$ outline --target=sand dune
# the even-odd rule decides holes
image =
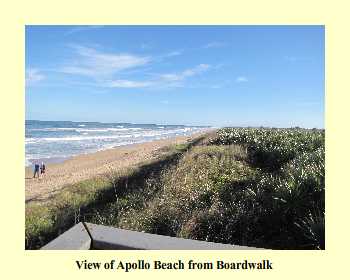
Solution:
[[[160,155],[162,148],[172,144],[184,143],[195,137],[198,137],[200,133],[190,136],[181,136],[173,138],[144,143],[118,147],[90,154],[81,155],[73,157],[61,163],[51,164],[47,164],[47,170],[45,176],[39,178],[33,178],[33,170],[29,167],[26,168],[25,191],[25,198],[27,202],[33,199],[40,200],[45,199],[65,186],[83,180],[88,179],[105,174],[112,169],[117,170],[128,167],[146,160],[154,159]]]

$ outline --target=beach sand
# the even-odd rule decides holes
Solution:
[[[164,147],[174,144],[178,144],[185,143],[203,134],[203,132],[187,136],[181,136],[162,140],[158,140],[144,143],[118,147],[94,153],[76,156],[59,163],[46,164],[47,167],[45,175],[39,178],[33,178],[33,167],[26,167],[25,174],[25,198],[26,202],[33,200],[45,200],[53,194],[57,192],[65,186],[71,184],[87,179],[89,179],[103,175],[112,170],[120,170],[137,164],[147,160],[155,159],[161,155]]]

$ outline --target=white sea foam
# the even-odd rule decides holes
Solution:
[[[28,138],[25,138],[25,142],[26,144],[30,143],[34,143],[36,140],[36,138],[30,138],[32,137]]]
[[[78,132],[107,132],[110,130],[106,129],[79,129],[79,128],[75,130]]]
[[[133,137],[133,134],[128,134],[124,135],[117,135],[97,136],[90,136],[64,137],[53,137],[43,138],[37,139],[38,142],[42,142],[44,141],[48,142],[65,141],[78,141],[95,140],[114,139],[124,138],[128,138]]]
[[[26,159],[25,157],[25,166],[27,167],[32,165],[32,164],[27,157]]]
[[[73,131],[77,129],[78,128],[66,128],[62,127],[64,128],[32,128],[28,130],[30,131]]]
[[[184,128],[186,129],[181,129],[166,131],[146,131],[142,133],[125,134],[117,135],[111,135],[89,136],[80,136],[58,137],[52,137],[38,138],[34,140],[30,140],[33,141],[30,143],[37,142],[42,142],[47,141],[45,142],[66,141],[76,141],[97,140],[115,139],[124,138],[131,138],[146,137],[150,137],[166,135],[177,135],[182,133],[183,132],[187,132],[192,130],[190,129]]]
[[[26,147],[26,166],[30,166],[32,160],[44,158],[55,158],[70,157],[75,155],[109,149],[114,147],[138,143],[167,138],[180,135],[187,135],[204,129],[199,127],[153,126],[130,127],[121,125],[108,126],[110,125],[103,126],[99,125],[94,126],[80,125],[77,124],[76,127],[40,127],[26,128],[25,149]]]
[[[101,128],[94,129],[96,128],[86,129],[79,129],[79,128],[75,130],[78,132],[101,132],[118,131],[127,131],[131,130],[131,131],[135,130],[136,131],[141,130],[141,128],[105,128],[99,129]]]

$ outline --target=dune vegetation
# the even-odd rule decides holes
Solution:
[[[325,185],[324,159],[325,155],[325,130],[257,128],[225,128],[197,139],[191,143],[169,147],[166,153],[156,161],[146,163],[121,172],[109,171],[105,176],[70,186],[46,202],[31,202],[26,205],[26,249],[37,249],[77,222],[84,221],[127,229],[165,235],[208,241],[274,249],[324,249],[325,243],[324,235]]]

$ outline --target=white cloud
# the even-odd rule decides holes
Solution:
[[[222,42],[213,41],[215,42],[211,42],[203,46],[203,48],[217,48],[226,46],[226,44]]]
[[[248,82],[248,78],[244,76],[240,76],[236,78],[236,82],[239,83]]]
[[[160,78],[165,81],[181,81],[187,78],[201,73],[207,71],[210,67],[210,65],[206,64],[200,64],[195,67],[188,69],[185,70],[179,73],[163,74],[160,75]]]
[[[160,74],[159,76],[162,80],[167,81],[178,81],[183,79],[183,76],[180,74]]]
[[[174,51],[170,51],[166,53],[158,55],[153,57],[153,61],[158,62],[160,62],[168,58],[178,56],[183,54],[184,50],[172,50]]]
[[[96,75],[96,71],[97,70],[86,67],[74,66],[65,66],[60,69],[60,73],[61,72],[68,74],[76,74],[81,75],[92,76]]]
[[[125,75],[129,75],[135,71],[144,70],[145,66],[149,66],[151,62],[156,62],[157,58],[153,57],[122,53],[109,53],[99,51],[95,48],[78,45],[70,45],[74,50],[76,56],[62,66],[58,71],[62,73],[85,76],[92,78],[97,86],[101,87],[118,88],[167,88],[182,87],[184,81],[188,78],[202,73],[208,70],[211,66],[207,64],[200,64],[194,67],[186,69],[180,72],[174,73],[154,74],[153,78],[143,80],[139,80],[131,78],[124,79]],[[168,57],[182,54],[181,50],[170,52],[162,57]]]
[[[182,82],[187,78],[201,73],[209,69],[211,65],[205,64],[200,64],[192,68],[187,69],[179,73],[163,74],[159,74],[153,79],[144,81],[126,80],[123,79],[113,80],[101,83],[102,86],[116,88],[150,88],[148,87],[157,88],[169,88],[182,87]]]
[[[105,76],[109,76],[115,73],[120,72],[124,70],[138,67],[143,66],[149,63],[151,59],[148,57],[140,56],[129,54],[119,54],[100,52],[95,49],[82,46],[75,46],[77,45],[71,47],[73,47],[76,53],[77,57],[68,64],[61,68],[60,71],[64,73],[71,74],[76,74],[95,77],[96,78]]]
[[[148,87],[153,85],[153,82],[151,81],[140,81],[122,80],[114,80],[107,83],[106,84],[107,87],[118,88],[141,88]]]
[[[173,51],[166,54],[165,57],[169,57],[181,55],[183,52],[182,50],[176,50],[178,51]]]
[[[42,74],[40,72],[38,69],[31,68],[26,70],[26,86],[30,86],[37,83],[45,78],[46,77]]]

